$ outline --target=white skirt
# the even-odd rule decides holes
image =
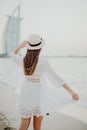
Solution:
[[[47,79],[45,75],[43,75],[43,76],[40,81],[41,82],[34,82],[24,81],[22,89],[20,94],[19,101],[19,105],[20,113],[21,117],[26,118],[28,118],[34,116],[43,116],[47,114],[47,113],[51,114],[50,113],[54,112],[59,109],[67,105],[69,105],[76,102],[77,101],[73,100],[72,99],[68,92],[65,91],[63,87],[60,87],[56,88],[51,84],[50,83]]]
[[[41,116],[41,112],[40,101],[41,87],[40,82],[33,82],[25,81],[23,84],[22,90],[21,90],[19,98],[19,105],[20,113],[21,117],[26,117],[24,118],[35,116],[36,115],[37,116]]]

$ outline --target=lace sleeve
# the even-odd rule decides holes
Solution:
[[[54,70],[52,68],[48,61],[46,59],[45,66],[45,72],[48,78],[49,81],[50,79],[50,81],[55,87],[59,87],[63,86],[64,82],[65,83],[62,78],[58,76]]]
[[[23,56],[22,56],[18,54],[16,54],[12,51],[10,55],[11,59],[17,64],[20,66],[23,64]]]

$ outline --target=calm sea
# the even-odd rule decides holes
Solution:
[[[82,106],[87,108],[87,58],[76,58],[72,57],[72,58],[67,57],[63,58],[65,57],[60,57],[58,58],[48,58],[49,61],[54,70],[68,85],[78,93],[79,93],[81,97],[81,101],[78,103]],[[5,86],[9,85],[8,86],[16,89],[16,91],[20,91],[18,90],[20,89],[24,78],[23,75],[22,67],[21,66],[17,66],[10,58],[0,58],[0,86]]]

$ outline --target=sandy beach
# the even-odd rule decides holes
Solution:
[[[69,106],[64,108],[60,110],[57,111],[59,112],[51,113],[48,117],[47,114],[44,118],[42,126],[42,130],[59,130],[57,129],[62,130],[74,130],[72,129],[81,130],[87,130],[87,109],[82,108],[76,105],[71,105]],[[14,89],[13,89],[7,85],[5,84],[6,86],[1,87],[0,85],[0,113],[1,111],[0,116],[0,127],[1,129],[0,130],[5,130],[1,128],[7,127],[11,128],[11,130],[13,129],[12,128],[18,129],[20,122],[20,117],[18,107],[18,95]],[[30,127],[29,129],[33,130],[32,126],[32,122],[31,121]],[[4,114],[1,114],[2,113]]]

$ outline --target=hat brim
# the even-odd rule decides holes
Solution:
[[[28,43],[27,48],[29,50],[35,50],[43,48],[44,44],[45,46],[45,42],[42,38],[42,41],[40,45],[36,46],[30,46]]]

